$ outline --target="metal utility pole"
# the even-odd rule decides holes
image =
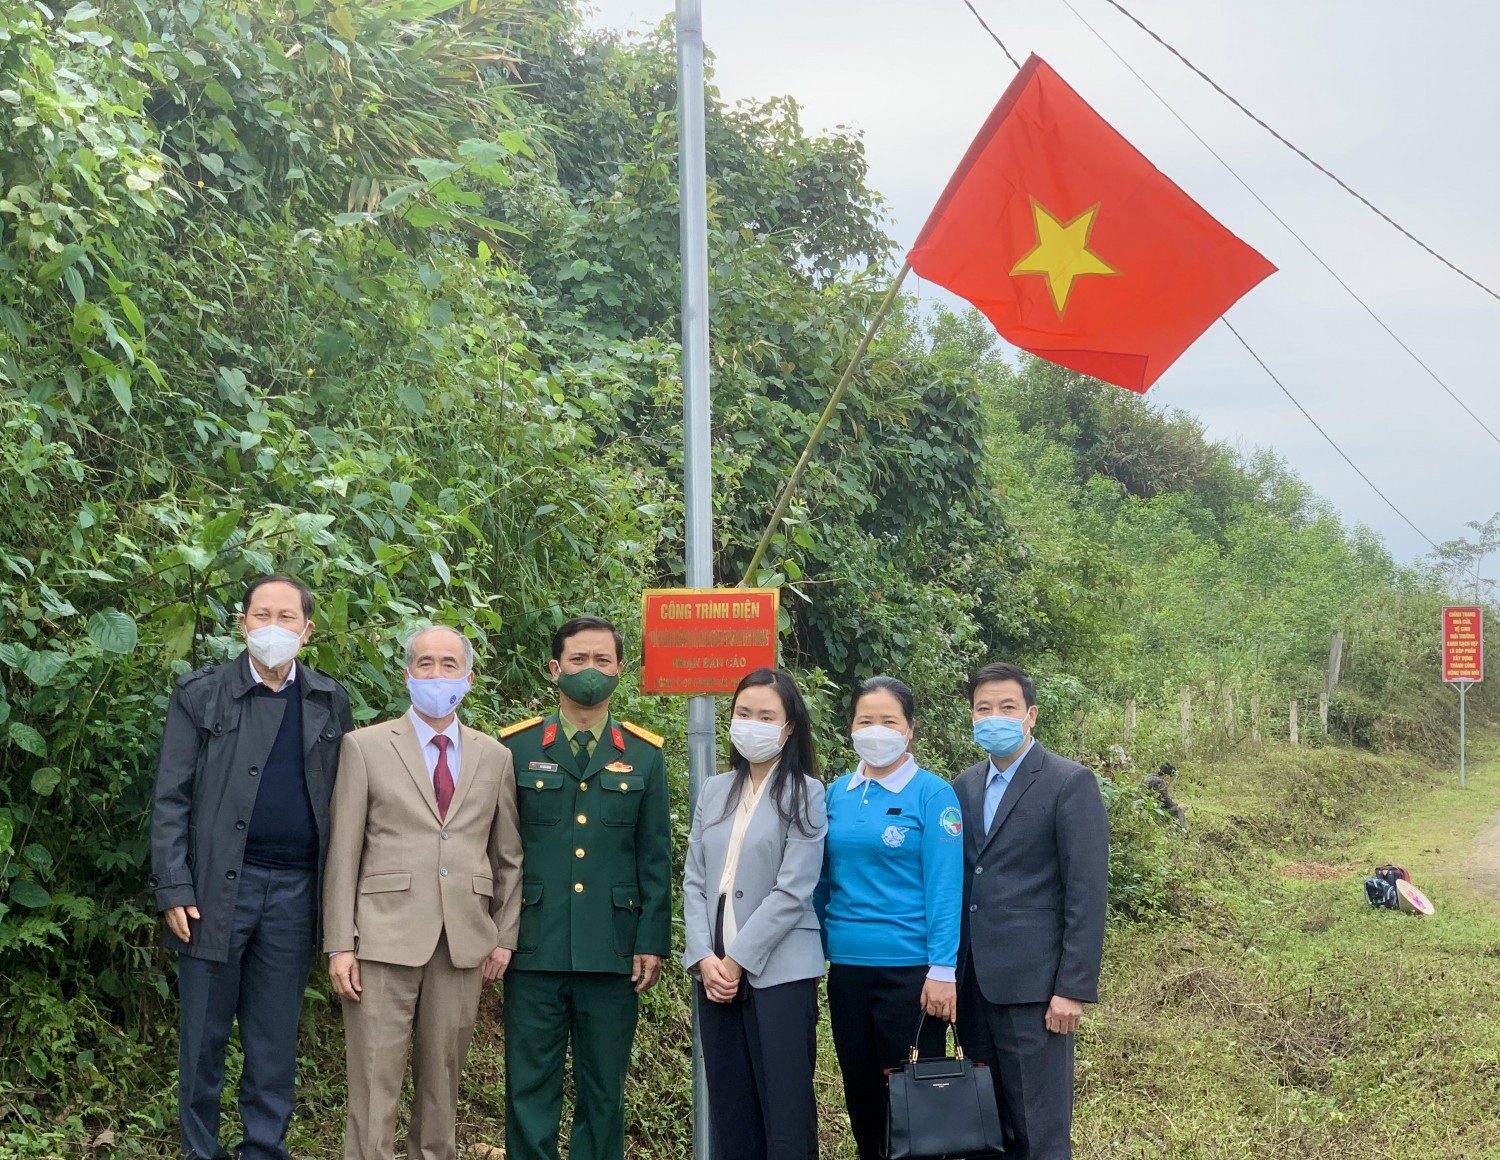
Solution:
[[[1469,686],[1466,682],[1458,684],[1460,703],[1460,788],[1466,788],[1466,694]]]
[[[709,312],[706,204],[704,59],[701,0],[676,0],[676,19],[681,295],[681,363],[684,399],[686,584],[691,588],[713,588],[713,543],[709,358]],[[689,812],[695,809],[701,786],[713,770],[715,745],[715,707],[713,697],[690,697],[687,712],[689,763]],[[696,1000],[693,1024],[693,1160],[711,1160],[707,1091]]]

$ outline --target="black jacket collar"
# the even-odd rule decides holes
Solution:
[[[228,683],[231,695],[238,698],[253,690],[258,683],[251,670],[250,655],[247,648],[227,666],[229,670]],[[302,686],[304,699],[311,693],[331,694],[338,687],[336,682],[317,671],[299,657],[297,664],[297,683]]]

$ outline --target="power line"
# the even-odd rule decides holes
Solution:
[[[1425,243],[1373,203],[1259,117],[1187,58],[1181,52],[1146,25],[1116,0],[1105,0],[1228,101],[1278,141],[1359,201],[1388,224],[1427,253],[1493,298],[1500,300],[1500,294]]]
[[[1067,0],[1060,0],[1095,37],[1221,165],[1302,247],[1428,375],[1491,439],[1500,445],[1500,436],[1455,393],[1446,383],[1311,246],[1297,231],[1270,206],[1226,160],[1167,101],[1125,57]]]
[[[990,36],[1000,48],[1012,65],[1019,71],[1020,65],[999,37],[990,27],[975,7],[971,0],[962,0],[982,27]]]
[[[1420,537],[1436,550],[1438,545],[1418,527],[1395,504],[1354,462],[1291,393],[1259,355],[1224,316],[1219,319],[1239,341],[1276,385],[1345,462],[1385,503],[1399,517]]]

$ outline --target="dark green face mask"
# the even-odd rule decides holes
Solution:
[[[560,673],[557,684],[564,695],[580,706],[592,707],[610,698],[618,684],[619,676],[608,676],[596,668],[591,667],[572,673]]]

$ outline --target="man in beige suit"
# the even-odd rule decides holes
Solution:
[[[497,740],[459,724],[455,710],[472,683],[472,645],[452,628],[432,627],[412,635],[405,650],[411,710],[401,718],[345,734],[333,796],[324,903],[325,944],[333,987],[343,1000],[349,1092],[345,1160],[391,1160],[402,1081],[411,1044],[414,1099],[406,1152],[408,1160],[454,1160],[459,1078],[471,1038],[482,986],[503,976],[517,941],[521,895],[521,849],[511,753]]]

